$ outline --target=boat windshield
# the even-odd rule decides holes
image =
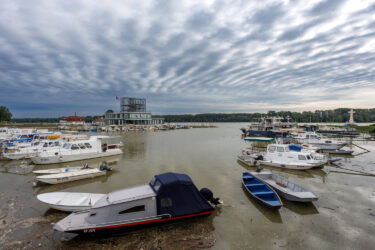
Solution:
[[[65,143],[63,146],[64,149],[70,149],[70,145],[71,146],[69,143]]]
[[[277,147],[277,152],[284,152],[284,147]]]
[[[276,146],[270,146],[268,150],[268,151],[272,153],[275,152],[276,148]]]
[[[289,147],[285,147],[285,152],[290,152],[290,151]]]
[[[91,148],[93,147],[89,144],[91,143],[85,143],[85,145],[87,148]]]

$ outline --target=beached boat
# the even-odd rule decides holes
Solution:
[[[261,179],[269,185],[282,197],[286,199],[291,201],[304,202],[310,202],[318,200],[318,196],[314,193],[308,189],[293,182],[274,173],[270,171],[263,171],[259,172],[251,172],[250,174],[256,177]]]
[[[247,151],[243,151],[243,155],[239,157],[239,160],[244,161],[249,165],[254,165],[254,166],[258,163],[262,165],[267,166],[282,168],[300,170],[304,170],[322,166],[328,162],[327,157],[319,154],[314,157],[310,151],[306,151],[295,149],[295,145],[281,144],[268,144],[266,152],[260,152],[252,153]]]
[[[169,222],[178,221],[190,218],[211,215],[214,211],[214,207],[209,203],[218,204],[218,199],[213,198],[212,192],[208,189],[203,187],[199,192],[190,177],[184,174],[170,173],[164,173],[154,177],[149,184],[127,188],[112,192],[99,199],[90,209],[76,212],[71,214],[65,218],[54,224],[54,229],[62,232],[79,233],[108,233],[116,230],[133,229],[139,227]]]
[[[106,195],[104,194],[86,193],[64,192],[53,192],[47,193],[37,195],[37,199],[42,202],[47,204],[49,206],[54,209],[63,211],[72,212],[91,208],[93,204],[94,204],[103,197]]]
[[[38,156],[32,157],[31,160],[36,164],[47,164],[67,162],[89,159],[122,154],[122,150],[119,148],[121,144],[119,143],[111,143],[112,138],[108,136],[91,136],[89,140],[83,140],[79,141],[67,142],[57,149],[44,151],[39,153]]]
[[[330,149],[339,149],[347,145],[347,143],[345,142],[328,139],[321,138],[321,136],[320,136],[314,132],[305,132],[303,133],[299,133],[293,138],[299,143],[305,143],[318,147],[323,150]]]
[[[102,171],[98,169],[94,168],[95,169],[85,169],[77,171],[61,173],[57,174],[51,174],[39,176],[36,177],[36,180],[40,182],[51,184],[57,184],[62,183],[79,180],[88,178],[92,178],[105,175],[107,171]]]
[[[263,137],[245,137],[244,140],[246,141],[250,141],[265,142],[271,142],[275,140],[275,138]]]
[[[283,206],[282,202],[276,192],[268,185],[261,179],[255,176],[248,172],[244,172],[242,177],[242,181],[243,185],[252,197],[253,197],[261,204],[267,207],[274,209],[279,209]]]

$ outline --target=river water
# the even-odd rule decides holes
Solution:
[[[375,177],[360,175],[342,168],[346,168],[375,174],[375,144],[367,142],[354,142],[358,145],[371,151],[364,154],[362,149],[353,147],[357,156],[342,159],[338,164],[341,168],[329,165],[322,168],[305,171],[282,170],[274,167],[270,170],[312,190],[320,197],[315,203],[301,204],[283,200],[284,205],[278,212],[268,209],[258,204],[246,193],[241,184],[242,172],[253,169],[248,169],[237,162],[237,155],[251,143],[242,141],[240,128],[247,125],[242,123],[216,124],[218,128],[196,128],[192,129],[150,132],[130,132],[120,135],[124,143],[124,155],[73,163],[34,167],[34,170],[54,167],[79,166],[86,162],[93,167],[105,160],[114,170],[105,177],[79,181],[64,184],[32,186],[34,175],[30,173],[33,168],[28,162],[0,162],[0,186],[1,190],[0,203],[0,244],[6,248],[85,248],[142,248],[146,249],[160,247],[166,249],[186,248],[247,249],[375,249]],[[158,228],[152,228],[113,238],[87,239],[53,231],[50,224],[66,216],[66,213],[55,211],[38,202],[35,196],[40,193],[62,191],[105,193],[126,187],[148,183],[154,175],[169,171],[188,174],[192,179],[198,188],[207,187],[224,201],[224,205],[209,217],[194,220]]]

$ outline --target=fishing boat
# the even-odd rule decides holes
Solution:
[[[91,208],[93,204],[94,204],[99,200],[105,196],[105,194],[86,193],[66,192],[52,192],[50,193],[46,193],[37,195],[37,199],[42,202],[46,204],[50,207],[54,209],[62,211],[71,212],[87,209]]]
[[[299,133],[293,138],[299,143],[307,143],[312,145],[318,147],[323,150],[330,149],[339,149],[347,145],[347,143],[345,142],[335,140],[327,139],[322,138],[319,134],[317,134],[314,132],[305,132],[303,133]]]
[[[283,205],[281,200],[277,193],[265,182],[261,179],[255,176],[248,172],[244,172],[242,177],[242,181],[243,185],[252,197],[253,197],[261,204],[269,208],[274,209],[280,209]]]
[[[58,231],[83,234],[88,233],[111,233],[118,230],[130,230],[140,227],[182,220],[190,218],[211,215],[214,211],[213,205],[219,204],[219,198],[214,199],[211,191],[207,188],[203,188],[199,191],[188,175],[168,172],[163,174],[155,175],[149,184],[142,185],[123,189],[107,194],[96,202],[90,209],[74,212],[65,218],[54,224],[53,228]]]
[[[275,138],[263,137],[245,137],[244,140],[246,141],[250,141],[265,142],[271,142],[275,140]]]
[[[47,164],[67,162],[96,158],[109,156],[122,154],[122,151],[119,147],[122,145],[119,143],[115,143],[111,142],[113,138],[106,136],[91,136],[89,140],[84,140],[68,142],[65,143],[60,147],[56,149],[41,152],[36,156],[31,158],[32,162],[36,164]]]
[[[245,161],[246,164],[255,166],[258,163],[265,166],[275,167],[282,168],[300,170],[305,170],[313,168],[322,166],[328,162],[327,157],[319,154],[314,157],[310,151],[306,151],[294,149],[294,145],[284,144],[268,144],[266,152],[256,152],[252,153],[248,151],[243,151],[242,156],[238,156],[240,161]]]
[[[74,181],[88,178],[92,178],[100,176],[106,175],[106,171],[102,171],[98,169],[94,168],[95,169],[85,169],[77,171],[69,172],[55,174],[51,174],[39,176],[35,177],[37,181],[49,184],[56,184]]]
[[[286,199],[291,201],[302,202],[310,202],[318,200],[318,196],[314,193],[308,189],[293,182],[274,173],[270,171],[263,171],[259,172],[250,172],[251,175],[256,177],[264,181],[270,186],[282,197]]]

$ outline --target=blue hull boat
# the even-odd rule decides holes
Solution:
[[[283,204],[282,203],[279,196],[277,194],[273,189],[266,184],[260,179],[248,172],[244,172],[242,177],[243,183],[243,184],[246,189],[250,194],[252,196],[261,204],[269,208],[274,209],[280,209]]]

